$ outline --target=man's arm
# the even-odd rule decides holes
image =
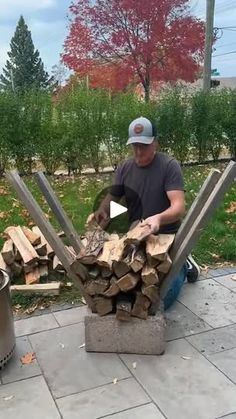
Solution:
[[[105,229],[108,225],[110,221],[110,202],[113,201],[118,202],[120,199],[124,194],[124,189],[122,176],[121,171],[123,166],[119,166],[115,174],[115,176],[112,187],[110,193],[107,194],[101,203],[98,209],[98,210],[88,216],[86,224],[88,225],[95,221],[103,228]]]
[[[101,227],[105,229],[108,225],[110,221],[110,202],[112,201],[116,201],[116,202],[121,198],[119,197],[113,196],[112,194],[108,193],[105,197],[101,203],[99,207],[94,213],[90,214],[87,220],[86,224],[88,225],[96,221]]]
[[[158,232],[161,226],[173,223],[177,221],[184,215],[185,211],[185,205],[184,192],[179,190],[174,190],[169,192],[168,190],[167,195],[170,202],[170,207],[166,210],[161,213],[153,215],[154,216],[148,217],[145,221],[144,219],[143,225],[148,225],[150,229],[150,233],[154,233]]]

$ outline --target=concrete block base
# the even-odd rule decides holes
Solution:
[[[162,313],[158,312],[155,316],[151,316],[146,320],[135,318],[131,318],[131,321],[127,322],[118,321],[114,315],[108,315],[103,317],[93,314],[85,316],[85,349],[89,352],[127,353],[153,355],[159,355],[164,353],[165,349],[165,336],[166,324]]]

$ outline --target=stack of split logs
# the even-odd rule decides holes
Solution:
[[[83,283],[86,293],[93,298],[96,310],[99,315],[103,315],[111,313],[115,313],[118,320],[128,320],[133,316],[143,319],[147,319],[152,306],[158,308],[160,302],[159,291],[160,285],[165,276],[170,269],[172,263],[168,252],[174,240],[174,235],[163,234],[155,235],[149,234],[146,228],[140,224],[120,238],[115,234],[109,235],[101,229],[97,228],[86,233],[85,239],[83,239],[84,248],[76,258],[84,265],[87,265],[88,273],[88,279],[84,280]]]
[[[24,278],[25,285],[16,285],[11,288],[17,291],[40,292],[46,294],[55,295],[59,293],[60,283],[46,284],[43,287],[38,285],[41,279],[45,280],[51,272],[58,272],[65,273],[64,269],[48,242],[46,240],[37,226],[33,227],[32,230],[26,227],[15,227],[11,226],[6,229],[4,233],[6,239],[0,254],[0,269],[7,271],[13,281],[12,282],[20,277]]]

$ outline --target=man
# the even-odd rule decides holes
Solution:
[[[146,118],[141,117],[134,120],[129,127],[129,138],[127,144],[133,146],[134,158],[126,161],[118,167],[113,185],[111,189],[111,193],[106,196],[97,211],[89,216],[88,223],[94,219],[99,223],[105,226],[109,221],[110,202],[113,200],[117,201],[123,196],[125,197],[128,210],[130,224],[143,220],[143,227],[148,227],[150,234],[161,233],[176,233],[181,223],[181,219],[184,215],[185,209],[184,186],[182,172],[180,166],[176,160],[163,153],[157,151],[157,136],[154,125]],[[195,281],[198,275],[198,269],[191,259],[188,268],[192,265],[191,273],[187,274],[187,268],[185,265],[176,280],[174,289],[170,290],[169,297],[165,302],[165,309],[170,306],[178,294],[186,275],[191,282]]]

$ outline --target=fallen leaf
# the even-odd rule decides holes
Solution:
[[[119,379],[115,378],[114,377],[113,384],[117,384],[118,380]]]
[[[22,217],[29,217],[29,212],[25,209],[23,209],[20,214]]]
[[[216,259],[219,259],[221,257],[217,254],[211,253],[209,252],[212,257]]]
[[[0,213],[0,219],[6,219],[8,215],[8,212],[4,211],[3,211],[1,212]]]
[[[190,360],[192,358],[187,356],[182,356],[181,358],[185,360]]]
[[[23,365],[31,364],[35,359],[35,353],[26,353],[22,358],[21,356],[21,361]]]
[[[0,196],[10,195],[9,194],[3,187],[1,188],[0,189]]]
[[[32,314],[38,307],[38,304],[35,304],[31,306],[24,311],[24,313],[28,314]]]
[[[8,401],[14,398],[14,396],[12,395],[10,396],[9,396],[2,398],[6,401]]]
[[[236,201],[232,201],[229,206],[225,211],[227,213],[236,213]]]
[[[78,347],[81,348],[85,347],[85,343],[83,343],[83,344]]]
[[[132,364],[133,369],[136,369],[137,365],[136,361],[135,363],[134,361]]]

